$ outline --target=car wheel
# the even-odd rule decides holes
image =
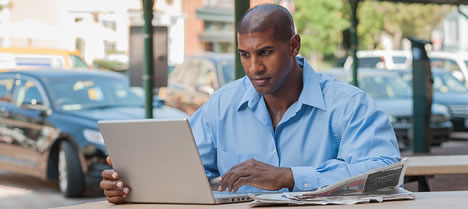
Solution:
[[[61,142],[59,154],[58,159],[59,183],[60,189],[64,196],[69,197],[76,197],[83,196],[85,188],[85,184],[84,175],[81,166],[77,151],[73,145],[67,141]]]

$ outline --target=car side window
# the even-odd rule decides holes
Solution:
[[[16,80],[15,85],[15,90],[13,94],[13,99],[14,103],[18,106],[27,105],[42,105],[44,104],[44,100],[41,94],[40,93],[38,84],[36,82],[27,80]]]
[[[7,79],[1,78],[0,81],[0,101],[5,101],[9,102],[11,99],[11,90],[13,86],[13,79]]]
[[[382,57],[381,57],[367,57],[363,58],[359,58],[359,67],[362,68],[382,68],[386,66],[383,66],[383,59]],[[378,63],[382,63],[382,64],[380,64]]]
[[[88,68],[88,67],[85,61],[81,59],[81,57],[75,55],[71,55],[69,56],[70,58],[72,67],[75,68],[80,69],[84,69]]]

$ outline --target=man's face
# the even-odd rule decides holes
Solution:
[[[291,46],[289,41],[277,40],[274,37],[274,30],[272,29],[263,32],[246,33],[238,35],[238,48],[240,55],[242,64],[246,74],[252,83],[258,93],[265,95],[273,95],[277,90],[283,86],[293,68],[293,60],[296,56],[291,53]]]

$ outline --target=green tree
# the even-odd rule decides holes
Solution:
[[[343,15],[344,4],[347,4],[341,0],[316,0],[312,1],[308,0],[295,0],[296,10],[293,14],[297,29],[297,31],[301,36],[302,40],[301,53],[305,56],[309,56],[314,52],[318,52],[322,54],[333,54],[340,46],[342,42],[342,31],[349,27],[349,22]]]
[[[361,50],[369,50],[381,48],[379,44],[381,35],[384,32],[392,36],[395,49],[399,49],[403,38],[408,37],[415,36],[422,39],[431,40],[431,32],[439,23],[445,15],[454,8],[451,6],[447,6],[424,4],[410,4],[386,2],[382,2],[371,0],[364,0],[360,2],[358,12],[359,23],[358,28],[358,48]],[[340,51],[343,52],[341,45],[343,40],[342,31],[350,27],[351,8],[347,0],[295,0],[296,10],[293,15],[295,20],[297,31],[302,36],[302,45],[301,54],[305,56],[309,56],[314,53],[318,53],[328,58],[338,55]]]
[[[440,22],[445,16],[449,12],[453,9],[453,6],[428,4],[410,4],[402,3],[380,2],[376,10],[383,15],[383,30],[392,36],[394,45],[393,48],[400,48],[402,38],[414,36],[422,39],[431,40],[431,32]]]

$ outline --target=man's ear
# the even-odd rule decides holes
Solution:
[[[294,34],[291,38],[290,40],[291,52],[294,56],[297,56],[298,55],[300,51],[301,39],[299,35],[298,34]]]

